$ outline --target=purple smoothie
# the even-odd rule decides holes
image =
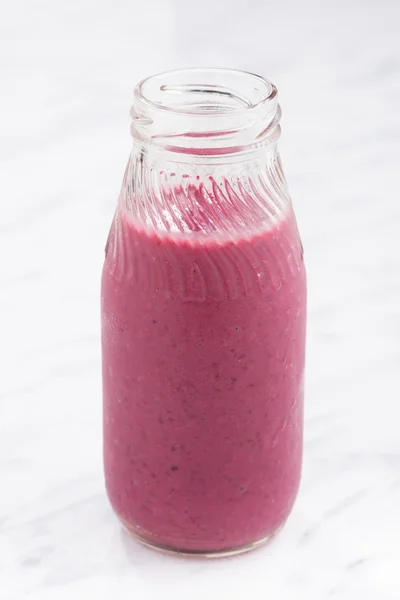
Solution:
[[[116,514],[134,532],[152,544],[190,551],[221,551],[250,544],[273,534],[287,520],[298,490],[301,469],[306,286],[302,249],[291,205],[286,206],[278,221],[265,222],[260,230],[245,228],[233,236],[200,233],[194,226],[185,236],[138,224],[130,212],[120,208],[110,232],[102,281],[102,328],[104,407],[104,455],[107,492]]]

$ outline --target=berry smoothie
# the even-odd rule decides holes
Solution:
[[[191,552],[217,552],[245,546],[272,535],[288,518],[298,490],[301,469],[306,286],[302,249],[293,212],[289,204],[277,221],[266,222],[257,230],[245,227],[233,236],[207,235],[194,231],[182,235],[139,224],[130,212],[120,207],[110,233],[102,281],[102,328],[104,407],[104,455],[107,492],[115,511],[126,526],[149,543]]]

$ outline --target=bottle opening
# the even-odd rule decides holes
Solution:
[[[167,72],[155,75],[148,78],[139,83],[135,91],[135,97],[159,109],[174,111],[195,115],[205,115],[227,113],[250,110],[273,99],[276,95],[276,88],[267,80],[257,75],[240,71],[220,69],[190,69]]]
[[[210,155],[230,153],[274,141],[279,135],[280,108],[277,102],[277,90],[273,84],[259,75],[241,71],[221,69],[189,69],[168,72],[155,75],[140,82],[135,89],[133,106],[131,111],[132,123],[131,131],[134,137],[176,151]]]

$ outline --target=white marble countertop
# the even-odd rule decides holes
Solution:
[[[398,172],[400,149],[400,4],[394,0],[295,2],[154,0],[84,0],[79,2],[2,0],[0,11],[1,114],[0,321],[0,600],[183,599],[393,600],[400,600],[400,241],[400,210]],[[106,500],[102,478],[99,313],[99,281],[105,241],[130,146],[128,113],[133,85],[139,78],[157,71],[191,65],[233,66],[263,73],[278,85],[283,110],[281,152],[304,241],[309,277],[309,310],[304,473],[300,495],[289,522],[273,543],[249,555],[218,561],[187,560],[160,555],[140,546],[123,533]]]

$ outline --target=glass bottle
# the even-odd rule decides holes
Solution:
[[[305,351],[306,283],[302,247],[277,148],[280,114],[275,88],[269,81],[250,73],[219,69],[194,69],[164,73],[144,80],[135,88],[131,130],[134,141],[107,244],[102,281],[102,338],[104,417],[104,464],[107,492],[112,505],[121,522],[143,542],[156,548],[184,553],[215,556],[247,551],[266,541],[284,524],[291,510],[299,487],[302,457],[303,383]]]

